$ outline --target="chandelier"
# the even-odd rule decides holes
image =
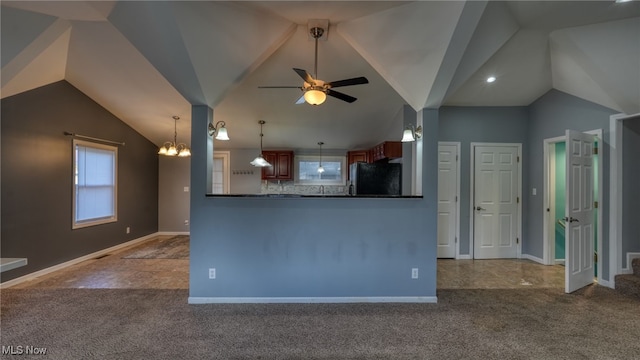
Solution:
[[[184,143],[177,143],[177,121],[181,118],[178,116],[173,116],[174,122],[174,137],[173,142],[169,141],[165,142],[159,149],[158,153],[159,155],[170,156],[187,157],[191,156],[190,148]]]

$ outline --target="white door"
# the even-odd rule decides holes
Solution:
[[[518,192],[519,187],[518,154],[518,147],[511,145],[503,146],[476,146],[474,153],[474,221],[473,226],[474,258],[479,259],[504,258],[516,258],[518,246]]]
[[[438,160],[438,211],[437,234],[437,258],[455,258],[456,254],[455,241],[456,241],[457,217],[457,198],[458,168],[457,164],[458,158],[458,150],[456,145],[439,145]]]
[[[593,160],[594,136],[571,130],[566,130],[566,154],[567,158],[566,165],[566,224],[565,241],[566,245],[565,256],[565,292],[569,293],[593,283],[594,277],[594,195],[593,181],[594,177]]]

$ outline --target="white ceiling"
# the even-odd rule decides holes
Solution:
[[[259,143],[259,120],[266,120],[264,147],[313,148],[318,141],[325,141],[325,149],[365,148],[383,140],[399,139],[402,129],[401,111],[406,104],[416,110],[447,105],[470,106],[509,106],[528,105],[553,88],[626,113],[640,113],[640,2],[617,4],[613,1],[414,1],[191,1],[2,1],[2,98],[65,79],[157,145],[173,137],[173,115],[183,118],[178,123],[179,140],[189,142],[191,103],[213,107],[215,121],[225,120],[231,141],[215,143],[217,148],[256,148]],[[312,19],[327,19],[330,24],[326,40],[319,41],[317,77],[328,82],[365,75],[370,83],[337,89],[359,99],[351,104],[329,97],[322,106],[293,105],[302,93],[297,89],[258,89],[259,85],[301,86],[302,81],[291,68],[302,68],[313,74],[314,42],[309,36],[307,23]],[[489,85],[484,79],[495,74],[497,81]]]

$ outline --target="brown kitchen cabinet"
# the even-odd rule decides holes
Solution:
[[[262,168],[262,180],[293,180],[293,162],[294,158],[293,151],[264,151],[262,152],[264,159],[273,165],[269,167]]]
[[[370,150],[357,150],[355,151],[349,151],[347,154],[347,180],[350,180],[350,176],[349,169],[351,164],[359,162],[364,162],[368,163],[370,158]]]
[[[348,154],[348,165],[351,165],[352,163],[361,162],[369,162],[369,150],[359,150],[357,151],[349,151]]]
[[[387,141],[373,147],[371,150],[370,162],[373,162],[386,159],[402,158],[402,143],[399,141]]]

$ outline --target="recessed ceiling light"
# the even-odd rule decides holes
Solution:
[[[486,82],[491,83],[495,81],[496,79],[496,77],[492,76],[488,77],[486,80]]]

